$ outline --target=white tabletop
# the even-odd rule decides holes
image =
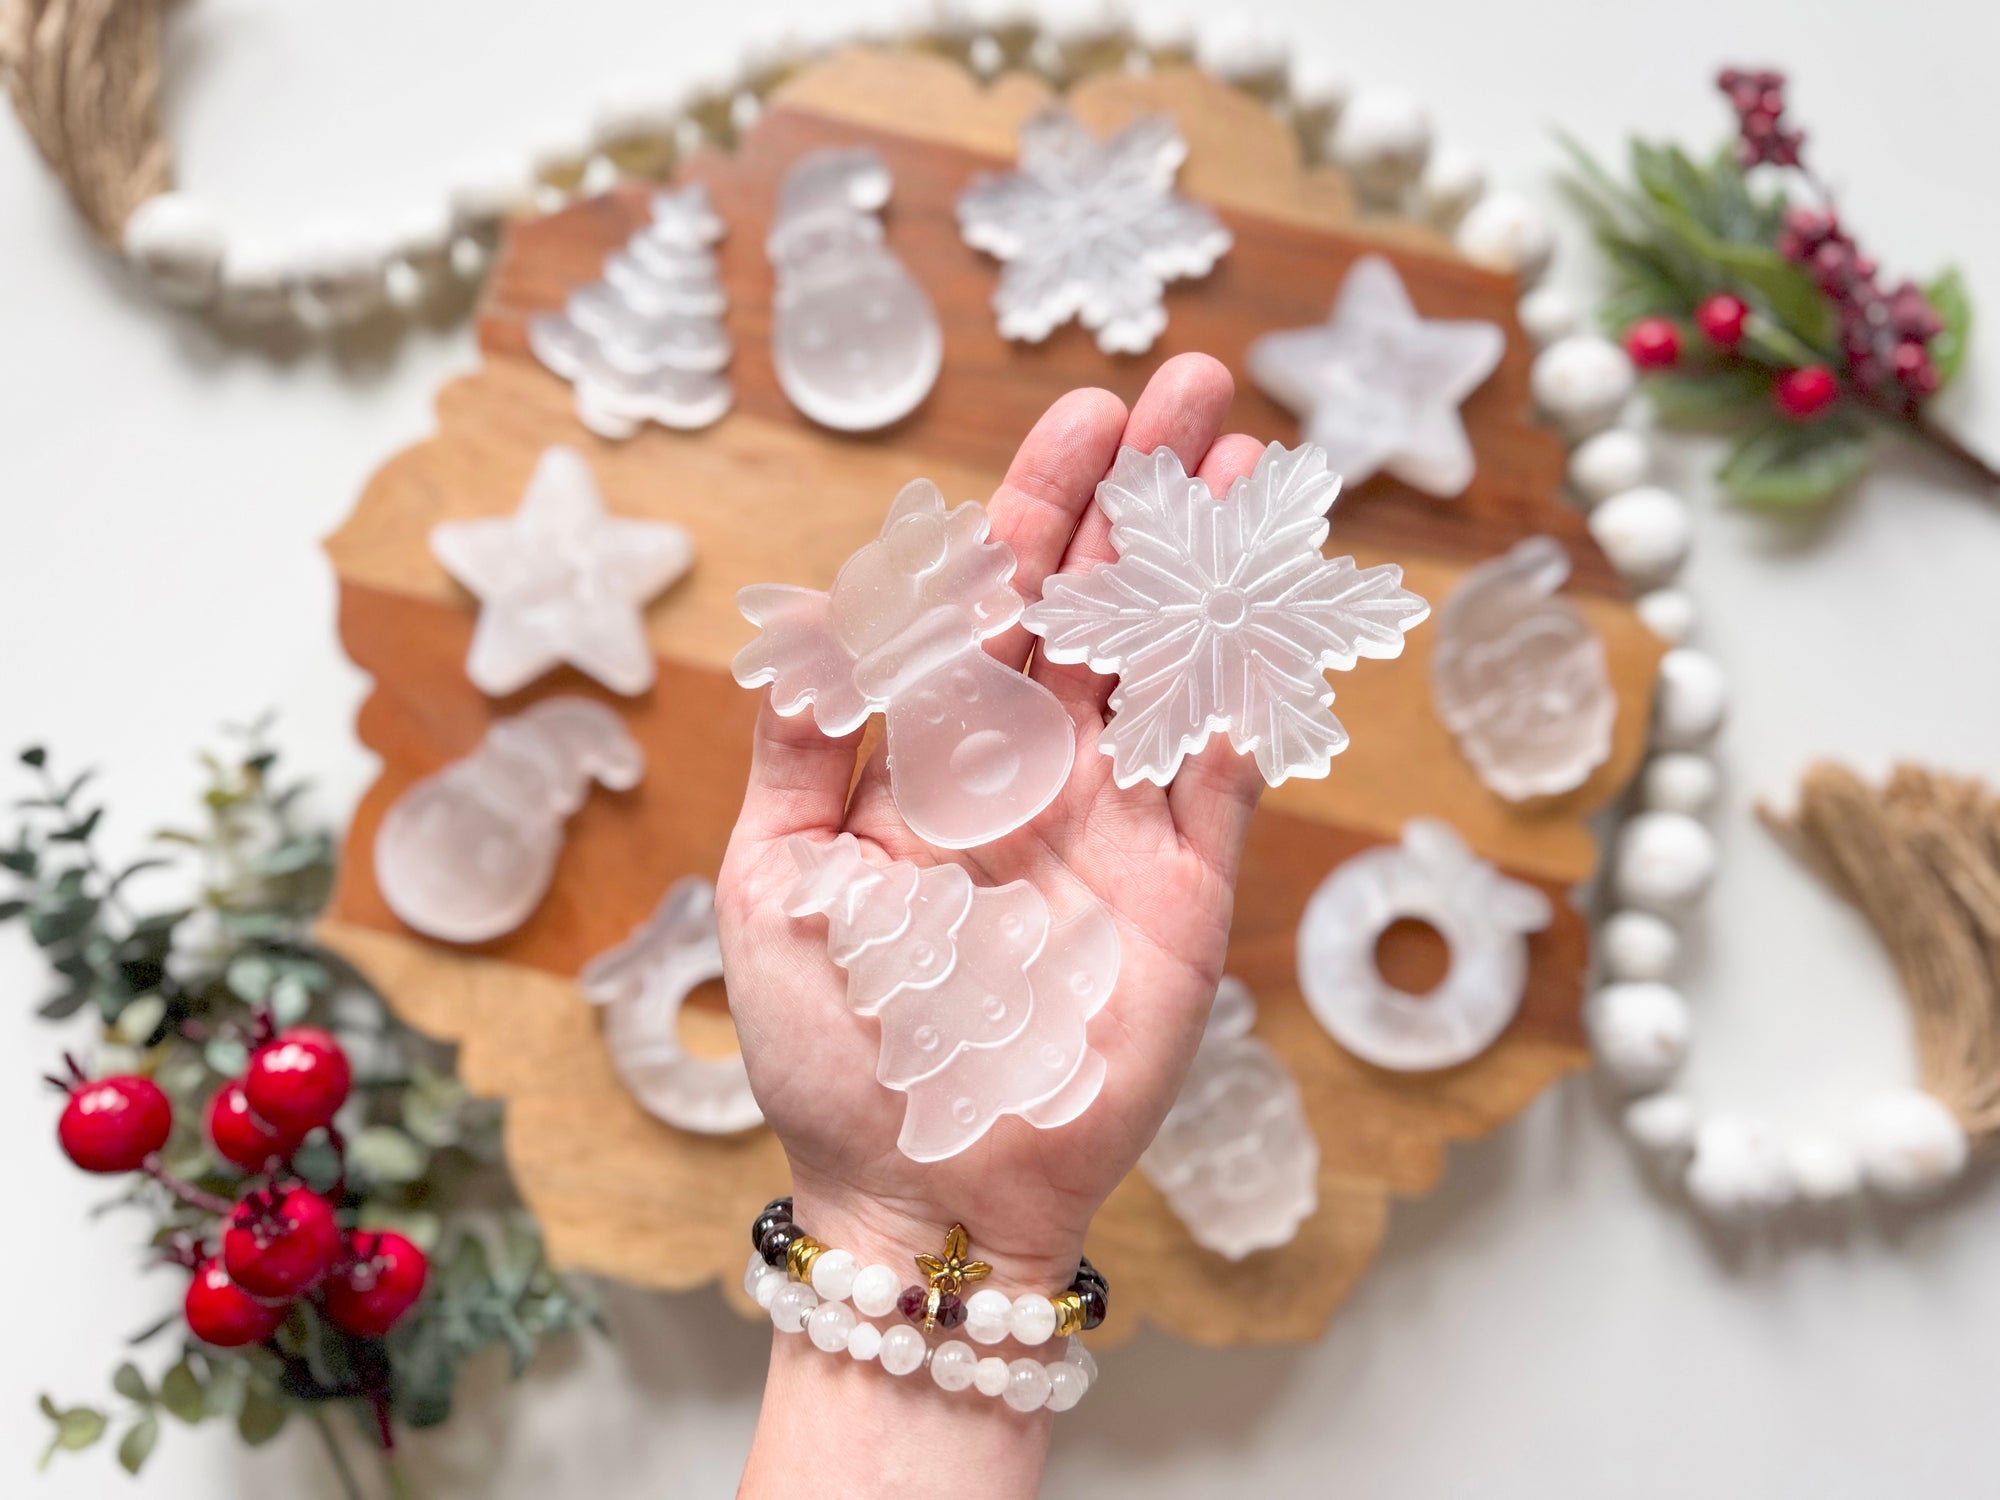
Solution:
[[[1105,1357],[1103,1386],[1058,1429],[1052,1496],[1375,1495],[1400,1497],[1972,1494],[1992,1487],[1991,1396],[2000,1373],[2000,1184],[1976,1178],[1951,1204],[1876,1231],[1731,1248],[1640,1174],[1592,1082],[1558,1087],[1498,1137],[1456,1151],[1436,1193],[1397,1208],[1379,1261],[1323,1340],[1309,1347],[1208,1352],[1150,1336]],[[328,815],[342,817],[372,773],[349,728],[364,683],[337,650],[330,571],[317,549],[376,465],[430,428],[433,391],[475,362],[468,329],[412,337],[378,367],[340,369],[319,355],[278,366],[154,310],[96,250],[10,120],[0,124],[0,516],[0,749],[45,738],[69,764],[102,764],[115,850],[190,807],[199,783],[191,755],[224,721],[276,705],[288,755],[318,778]],[[1711,454],[1683,448],[1700,521],[1689,583],[1738,698],[1725,739],[1724,869],[1690,985],[1700,1032],[1688,1083],[1712,1107],[1829,1124],[1862,1096],[1912,1077],[1901,1000],[1874,940],[1758,831],[1749,808],[1821,753],[1876,769],[1903,755],[2000,780],[2000,509],[1928,462],[1891,455],[1822,526],[1792,533],[1720,508],[1701,477]],[[2000,8],[1972,1],[1773,0],[1477,0],[1365,7],[1292,0],[1264,6],[1311,53],[1365,80],[1406,84],[1504,182],[1553,204],[1554,125],[1609,153],[1631,128],[1705,144],[1728,124],[1709,77],[1724,60],[1789,66],[1814,156],[1859,232],[1892,273],[1960,262],[1986,314],[1946,419],[2000,454],[2000,224],[1990,178],[2000,107],[1987,73],[2000,48]],[[688,7],[633,0],[499,8],[481,0],[348,0],[337,7],[189,0],[172,20],[167,113],[185,181],[245,226],[277,233],[320,213],[391,219],[434,198],[466,155],[584,117],[613,76],[723,69],[756,17],[823,12],[822,0]],[[752,1422],[765,1338],[707,1296],[612,1291],[614,1341],[586,1340],[514,1389],[486,1370],[450,1429],[415,1446],[428,1495],[708,1496],[730,1491]],[[104,1193],[50,1150],[54,1102],[34,1086],[59,1038],[29,1016],[44,979],[24,940],[0,937],[0,1124],[16,1142],[1,1259],[8,1314],[0,1365],[0,1470],[19,1476],[46,1435],[33,1398],[101,1399],[124,1337],[172,1303],[174,1276],[135,1276],[137,1219],[83,1220]],[[318,1465],[304,1427],[248,1458],[228,1435],[168,1425],[147,1482],[159,1496],[251,1495]],[[58,1460],[33,1495],[123,1494],[107,1452]],[[1587,290],[1593,268],[1571,224],[1556,279]]]

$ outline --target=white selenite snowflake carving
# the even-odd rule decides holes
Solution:
[[[1475,456],[1457,408],[1492,373],[1505,350],[1505,336],[1497,325],[1481,321],[1424,319],[1417,314],[1393,265],[1373,254],[1359,259],[1347,273],[1326,324],[1267,333],[1251,344],[1245,359],[1249,375],[1268,395],[1301,418],[1303,437],[1327,450],[1329,463],[1353,486],[1384,470],[1427,494],[1450,498],[1462,493],[1475,473]]]
[[[979,175],[959,200],[957,214],[965,242],[1006,262],[993,301],[1003,337],[1037,343],[1070,319],[1079,317],[1105,353],[1144,353],[1167,325],[1163,285],[1172,279],[1204,276],[1232,245],[1231,233],[1210,209],[1174,194],[1172,185],[1188,149],[1171,118],[1144,116],[1107,141],[1099,141],[1068,112],[1051,109],[1022,126],[1018,172]]]
[[[1164,786],[1213,732],[1226,729],[1238,753],[1253,753],[1267,782],[1275,787],[1291,775],[1324,776],[1349,737],[1331,713],[1324,668],[1352,669],[1359,657],[1393,658],[1403,650],[1403,634],[1428,616],[1428,603],[1400,587],[1401,567],[1387,564],[1361,570],[1349,556],[1328,560],[1320,552],[1340,482],[1317,447],[1284,448],[1274,442],[1220,502],[1165,446],[1148,455],[1124,448],[1096,495],[1120,558],[1083,575],[1053,576],[1023,619],[1055,663],[1081,663],[1121,678],[1109,701],[1114,713],[1099,742],[1121,787],[1147,779]]]
[[[695,552],[686,531],[674,524],[607,517],[589,465],[579,452],[559,445],[543,452],[518,511],[511,517],[443,523],[432,530],[431,549],[447,571],[482,602],[467,661],[467,676],[483,693],[504,697],[565,662],[622,695],[638,694],[654,683],[655,666],[643,625],[643,607],[690,568]]]

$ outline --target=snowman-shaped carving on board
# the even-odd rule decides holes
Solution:
[[[789,401],[807,418],[835,430],[861,432],[886,427],[916,409],[934,385],[942,364],[942,332],[931,301],[885,244],[880,212],[891,196],[892,176],[877,152],[860,148],[828,148],[807,154],[792,167],[781,186],[766,249],[776,274],[772,350],[776,378]]]

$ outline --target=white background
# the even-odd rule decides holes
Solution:
[[[1791,1496],[1989,1493],[2000,1323],[2000,1185],[1978,1177],[1944,1207],[1897,1224],[1734,1246],[1713,1239],[1635,1167],[1591,1082],[1555,1089],[1500,1137],[1458,1151],[1433,1197],[1398,1207],[1379,1262],[1323,1340],[1309,1347],[1211,1353],[1150,1336],[1106,1357],[1103,1387],[1059,1428],[1050,1495]],[[10,119],[0,133],[0,748],[43,737],[70,763],[103,764],[116,849],[188,807],[198,783],[190,755],[226,719],[278,706],[289,753],[319,778],[328,815],[342,817],[372,772],[349,730],[364,685],[335,647],[331,576],[317,548],[377,464],[427,431],[434,388],[474,364],[469,331],[413,337],[373,368],[233,353],[146,303],[89,241]],[[1700,549],[1688,577],[1739,697],[1726,738],[1725,868],[1691,989],[1701,1029],[1689,1083],[1711,1106],[1829,1125],[1866,1093],[1910,1077],[1901,1002],[1873,941],[1755,828],[1748,809],[1818,753],[1876,768],[1903,754],[2000,779],[2000,509],[1925,461],[1890,459],[1820,528],[1788,535],[1715,506],[1691,454]],[[1987,310],[2000,308],[2000,238],[1990,160],[2000,129],[2000,8],[1967,2],[1524,0],[1366,6],[1300,1],[1264,7],[1300,47],[1361,79],[1407,84],[1504,181],[1552,202],[1553,125],[1608,153],[1629,128],[1706,143],[1727,123],[1710,74],[1728,59],[1788,65],[1815,159],[1886,266],[1922,274],[1957,259]],[[648,73],[665,83],[724,68],[756,20],[826,7],[573,0],[557,8],[474,0],[189,0],[173,21],[167,112],[184,179],[246,226],[279,233],[320,212],[391,219],[437,194],[466,155],[582,119],[614,74]],[[654,1497],[728,1493],[750,1431],[765,1339],[704,1296],[612,1292],[614,1336],[556,1356],[519,1389],[488,1379],[446,1436],[418,1444],[426,1491],[439,1495]],[[98,1398],[126,1335],[170,1303],[174,1277],[136,1275],[129,1221],[83,1222],[99,1192],[50,1149],[55,1102],[34,1086],[58,1039],[30,1016],[43,976],[20,938],[0,939],[0,1129],[11,1144],[0,1250],[0,1489],[50,1497],[124,1493],[104,1451],[25,1477],[45,1434],[33,1397]],[[170,1428],[146,1483],[163,1496],[293,1493],[318,1462],[304,1429],[247,1458],[223,1432]],[[2000,336],[1988,319],[1947,419],[2000,453]],[[1590,260],[1572,231],[1557,277],[1585,288]]]

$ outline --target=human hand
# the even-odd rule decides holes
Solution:
[[[828,739],[808,713],[785,719],[763,705],[748,790],[719,878],[717,908],[732,1013],[755,1092],[791,1163],[797,1223],[819,1240],[901,1268],[956,1221],[968,1226],[975,1255],[994,1265],[993,1283],[1011,1292],[1060,1290],[1072,1276],[1092,1214],[1153,1138],[1197,1046],[1224,961],[1240,850],[1263,783],[1253,761],[1235,754],[1221,735],[1184,764],[1172,785],[1118,788],[1097,743],[1114,679],[1037,658],[1029,670],[1068,710],[1078,739],[1075,763],[1063,792],[1026,826],[973,850],[936,851],[907,830],[891,802],[883,747],[854,775],[862,733]],[[1116,922],[1122,955],[1115,993],[1090,1023],[1089,1040],[1109,1066],[1101,1095],[1076,1121],[1048,1131],[1006,1116],[968,1150],[940,1162],[914,1163],[896,1148],[905,1097],[876,1082],[879,1026],[845,1006],[846,974],[827,957],[825,923],[788,917],[782,907],[797,875],[787,841],[798,835],[822,845],[843,831],[857,835],[872,861],[959,862],[981,887],[1025,880],[1046,897],[1059,919],[1093,898]],[[1114,558],[1107,519],[1088,504],[1122,444],[1148,451],[1167,445],[1219,495],[1255,464],[1261,445],[1245,435],[1218,436],[1234,387],[1226,368],[1204,355],[1182,355],[1160,367],[1131,411],[1105,390],[1076,390],[1055,403],[1028,435],[988,507],[993,536],[1016,552],[1015,587],[1032,602],[1052,572],[1082,572]],[[1027,662],[1033,641],[1018,624],[985,647],[1011,668]]]

